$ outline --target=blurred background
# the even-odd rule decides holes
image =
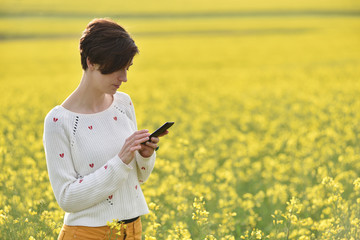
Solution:
[[[78,40],[87,23],[94,18],[108,17],[117,21],[131,33],[139,47],[141,53],[138,57],[134,66],[134,79],[143,79],[149,76],[161,81],[161,86],[167,88],[186,85],[184,95],[189,87],[196,87],[200,90],[203,84],[210,85],[215,90],[233,88],[223,88],[227,84],[250,84],[245,79],[266,85],[282,79],[287,82],[286,77],[277,77],[291,74],[300,68],[306,71],[312,71],[322,64],[336,65],[336,67],[352,66],[358,60],[359,48],[359,1],[353,0],[288,1],[284,0],[266,1],[243,1],[225,0],[221,1],[185,0],[165,1],[115,1],[105,0],[100,2],[91,0],[86,1],[0,0],[0,33],[1,67],[0,74],[2,86],[16,91],[6,91],[6,94],[21,94],[18,90],[36,93],[36,98],[53,99],[58,103],[76,87],[81,76],[79,61]],[[138,81],[126,90],[132,92],[142,81]],[[184,83],[177,79],[180,75],[191,80]],[[56,89],[58,93],[54,96],[49,88]],[[271,79],[271,81],[263,81],[263,77]],[[46,84],[38,79],[47,79]],[[150,85],[148,91],[155,91]],[[155,96],[148,96],[154,101]],[[49,102],[50,107],[55,102]],[[49,98],[49,91],[53,96]]]
[[[178,0],[138,1],[92,0],[0,0],[0,170],[0,239],[55,239],[61,227],[63,213],[56,203],[48,180],[42,143],[43,121],[50,109],[59,104],[79,85],[82,73],[78,47],[79,39],[88,22],[95,18],[112,18],[130,32],[140,50],[129,73],[129,81],[119,89],[131,95],[135,106],[139,128],[155,129],[164,121],[176,121],[172,132],[162,144],[156,167],[149,181],[143,187],[147,201],[153,205],[150,217],[144,219],[144,236],[162,239],[211,239],[211,236],[221,239],[260,239],[268,236],[272,239],[331,239],[359,237],[354,229],[360,229],[359,210],[356,203],[360,197],[360,163],[359,159],[360,105],[360,0],[305,0],[299,1],[277,0],[270,1],[260,0]],[[296,218],[299,224],[289,225],[287,220]],[[335,205],[343,207],[349,211],[334,209]],[[196,207],[204,212],[196,217]],[[301,209],[295,216],[290,211]],[[272,224],[275,217],[280,221]]]

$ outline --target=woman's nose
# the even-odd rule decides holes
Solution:
[[[119,78],[119,81],[126,82],[127,82],[127,77],[126,76],[124,77]]]
[[[123,82],[127,82],[127,75],[126,71],[121,71],[118,77],[118,80]]]

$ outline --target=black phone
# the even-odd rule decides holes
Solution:
[[[173,122],[167,122],[164,124],[152,133],[149,137],[150,140],[151,138],[152,137],[157,137],[163,133],[175,123]]]

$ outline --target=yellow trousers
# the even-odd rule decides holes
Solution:
[[[127,224],[123,224],[122,228],[120,230],[112,229],[108,226],[96,227],[74,226],[63,225],[63,226],[59,235],[58,240],[141,240],[142,232],[142,228],[141,219],[140,217],[135,221]]]

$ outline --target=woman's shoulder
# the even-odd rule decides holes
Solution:
[[[60,105],[58,105],[54,107],[46,114],[45,120],[51,119],[55,118],[61,113],[62,109]]]
[[[132,106],[132,102],[130,96],[126,93],[117,91],[114,96],[115,96],[115,101],[118,103],[122,104],[126,106]]]
[[[44,124],[47,125],[51,125],[55,123],[61,123],[61,125],[68,122],[69,117],[70,117],[66,110],[60,105],[58,105],[54,107],[46,114],[44,121]]]

